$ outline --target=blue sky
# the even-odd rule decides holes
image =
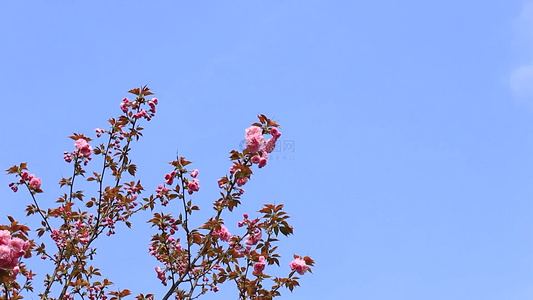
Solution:
[[[201,191],[195,199],[206,212],[217,195],[216,179],[225,174],[229,166],[227,151],[238,147],[247,126],[262,112],[282,124],[282,141],[288,145],[261,170],[246,187],[244,204],[237,213],[254,213],[264,202],[286,203],[296,234],[281,244],[285,267],[293,253],[313,256],[317,263],[313,273],[301,279],[301,288],[283,294],[283,299],[455,299],[532,299],[533,286],[533,2],[517,1],[271,1],[93,1],[89,3],[6,1],[0,3],[1,62],[0,75],[4,112],[0,125],[3,143],[0,165],[3,169],[26,160],[32,172],[43,178],[42,203],[53,202],[61,191],[55,183],[71,172],[62,159],[62,152],[73,147],[67,136],[74,132],[92,134],[95,127],[105,127],[107,118],[118,115],[118,104],[128,89],[148,84],[161,101],[155,119],[146,125],[145,138],[135,145],[134,160],[140,166],[139,176],[148,190],[154,190],[169,168],[165,163],[173,159],[177,150],[200,168]],[[101,242],[101,269],[121,288],[131,287],[134,292],[164,293],[153,270],[157,262],[146,254],[150,229],[139,220],[133,231],[124,229],[114,238]],[[7,185],[13,179],[5,175],[0,181],[1,213],[22,217],[29,197],[22,193],[12,194]],[[203,299],[215,299],[232,294],[230,285]],[[23,219],[32,226],[37,221]]]

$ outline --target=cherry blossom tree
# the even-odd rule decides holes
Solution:
[[[191,227],[191,220],[200,208],[191,196],[200,192],[199,170],[191,168],[192,163],[181,156],[170,163],[169,172],[161,177],[161,183],[151,195],[141,196],[145,188],[135,177],[138,168],[130,158],[132,143],[142,137],[141,123],[154,118],[159,99],[150,97],[154,94],[146,87],[129,90],[135,99],[124,98],[120,104],[121,116],[109,120],[109,129],[95,128],[96,140],[82,134],[72,134],[73,149],[63,153],[65,162],[72,165],[72,176],[60,179],[59,185],[65,190],[52,207],[42,207],[38,199],[42,192],[42,178],[30,173],[26,162],[11,167],[6,171],[18,179],[9,185],[14,192],[24,189],[28,191],[31,200],[26,209],[27,215],[39,218],[42,226],[32,230],[8,215],[9,224],[0,226],[0,299],[22,299],[24,295],[33,295],[35,272],[25,263],[25,259],[35,255],[50,263],[51,268],[44,276],[43,289],[35,292],[42,299],[121,299],[131,295],[130,289],[112,290],[113,282],[104,276],[92,260],[96,253],[94,242],[100,238],[113,238],[120,223],[132,227],[131,216],[143,211],[151,211],[151,218],[147,221],[155,229],[147,250],[155,259],[155,274],[166,291],[162,299],[195,299],[209,292],[217,292],[222,284],[232,282],[238,290],[239,299],[270,299],[281,295],[281,288],[292,290],[299,285],[298,276],[310,272],[314,262],[310,257],[294,255],[294,260],[287,266],[280,266],[280,256],[277,252],[279,235],[290,236],[294,229],[288,222],[289,216],[284,210],[282,204],[266,204],[259,209],[260,217],[252,219],[246,213],[238,224],[241,230],[238,234],[230,233],[225,225],[225,219],[241,202],[246,185],[256,169],[265,167],[280,135],[279,124],[263,115],[258,116],[258,121],[245,130],[246,146],[242,151],[232,150],[230,154],[231,163],[227,174],[217,179],[220,197],[213,202],[211,217],[198,227]],[[97,186],[96,195],[87,195],[76,187],[82,180]],[[267,274],[276,266],[287,269],[288,275],[283,278]],[[153,293],[135,295],[137,299],[156,299]],[[175,209],[168,209],[172,204],[181,208],[177,215]]]

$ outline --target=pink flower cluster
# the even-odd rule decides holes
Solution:
[[[128,112],[128,108],[131,104],[131,103],[127,97],[125,97],[120,104],[120,107],[123,112],[126,113]]]
[[[64,153],[63,159],[66,161],[64,162],[70,163],[72,161],[72,157],[71,153],[67,152],[69,151],[64,151],[64,152],[63,155]]]
[[[41,179],[34,176],[36,175],[32,174],[29,174],[29,173],[25,171],[20,174],[20,178],[19,183],[15,183],[13,182],[9,184],[9,187],[15,192],[19,191],[18,190],[18,186],[16,185],[27,183],[30,189],[36,190],[40,189],[41,185]]]
[[[33,174],[31,174],[30,177],[32,177],[29,182],[29,184],[30,188],[35,189],[39,189],[41,186],[41,179],[39,178],[33,177]]]
[[[6,230],[0,230],[0,269],[8,269],[13,270],[18,274],[18,268],[19,258],[23,256],[26,251],[29,247],[29,242],[28,242],[16,237],[12,238],[10,232]]]
[[[133,115],[133,117],[136,119],[140,119],[138,118],[144,117],[148,119],[147,115],[148,113],[143,109],[141,109],[141,110]]]
[[[59,229],[54,228],[52,231],[51,236],[55,243],[58,247],[64,247],[66,244],[65,240],[65,236],[64,232],[57,230]]]
[[[106,133],[106,130],[98,128],[95,128],[95,131],[97,135],[97,137],[101,137],[101,136],[105,131]]]
[[[247,235],[245,242],[246,245],[249,246],[255,245],[260,241],[262,237],[262,233],[261,229],[260,229],[256,227],[256,228],[253,229],[251,233]]]
[[[168,185],[172,185],[176,174],[176,171],[173,171],[170,173],[165,174],[165,183]]]
[[[227,179],[226,177],[222,177],[217,180],[217,185],[218,183],[219,188],[224,189],[222,188],[226,188]]]
[[[240,187],[244,185],[248,182],[249,178],[247,177],[238,177],[236,181],[237,185]],[[236,164],[233,164],[230,168],[230,174],[234,174],[242,169]],[[220,188],[222,188],[221,183],[224,183],[220,181],[218,183]]]
[[[158,104],[158,100],[157,98],[153,98],[147,102],[150,107],[150,112],[155,113],[156,109],[156,105]]]
[[[167,285],[166,281],[166,277],[164,273],[160,267],[156,265],[155,270],[157,274],[157,278],[161,280],[163,285],[165,286]]]
[[[256,153],[258,152],[265,141],[262,133],[262,129],[260,127],[256,126],[251,126],[245,130],[245,135],[247,148],[250,153]]]
[[[268,155],[266,151],[262,151],[261,154],[262,155],[256,155],[251,158],[251,162],[255,164],[258,164],[259,169],[260,168],[264,167],[267,163]]]
[[[77,150],[75,154],[79,157],[86,158],[90,160],[91,159],[90,157],[92,153],[92,148],[87,141],[86,139],[80,138],[81,139],[77,139],[74,144]]]
[[[250,153],[255,154],[251,159],[251,163],[258,164],[259,169],[263,167],[267,164],[268,154],[274,150],[276,143],[281,134],[277,128],[273,127],[270,131],[272,138],[265,142],[261,128],[257,126],[252,126],[246,129],[245,134],[247,149]]]
[[[13,182],[12,181],[9,185],[9,187],[14,191],[12,192],[17,192],[18,190],[18,186]]]
[[[126,185],[124,188],[125,192],[126,190],[126,194],[130,200],[131,201],[129,202],[134,201],[139,197],[136,195],[141,193],[141,190],[137,187],[133,185],[127,184]],[[134,202],[131,204],[134,206],[136,206],[138,204]]]
[[[236,181],[238,186],[240,187],[247,183],[249,179],[247,178],[249,177],[241,177],[236,180],[238,181]]]
[[[297,272],[301,275],[302,275],[307,271],[307,267],[306,263],[303,259],[299,258],[295,258],[289,265],[290,269]]]
[[[221,225],[221,227],[212,231],[212,235],[221,239],[222,241],[229,242],[231,238],[231,235],[225,226]]]
[[[267,141],[265,147],[266,151],[269,153],[271,153],[274,149],[277,141],[281,135],[281,134],[277,128],[275,127],[274,127],[270,130],[270,134],[272,135],[272,138]]]
[[[194,194],[192,193],[195,192],[199,191],[200,187],[199,186],[199,180],[194,178],[198,177],[197,176],[199,172],[197,169],[195,169],[190,172],[190,176],[195,179],[189,180],[188,181],[187,186],[189,195],[190,194]]]
[[[124,190],[128,193],[126,194],[131,194],[133,195],[139,193],[140,193],[140,191],[138,187],[128,184],[127,183],[125,187],[124,185]]]
[[[93,223],[94,218],[93,214],[90,214],[86,222],[79,220],[75,223],[73,225],[70,230],[59,230],[55,228],[52,229],[51,237],[55,243],[58,248],[65,247],[69,244],[72,244],[75,240],[79,240],[80,243],[84,245],[89,243],[89,233],[87,229],[88,226]],[[60,207],[55,211],[53,216],[57,218],[61,213],[69,217],[72,213],[63,207]],[[46,255],[41,258],[45,259]]]
[[[248,214],[243,214],[243,221],[238,222],[238,226],[241,227],[245,225],[247,225],[249,233],[247,235],[244,243],[246,244],[248,248],[256,244],[260,241],[262,237],[262,233],[261,229],[257,227],[257,222],[260,220],[256,219],[250,221],[248,218]]]
[[[133,114],[133,118],[137,119],[142,118],[144,118],[149,121],[155,114],[156,110],[156,106],[158,103],[158,99],[156,98],[151,98],[153,99],[147,101],[147,103],[150,107],[151,108],[147,111],[143,109],[138,110],[137,112]],[[128,113],[129,108],[135,109],[139,109],[140,108],[140,104],[137,100],[131,101],[127,98],[124,98],[120,104],[121,109],[124,113]]]
[[[193,194],[193,192],[195,192],[199,191],[200,187],[199,186],[199,180],[197,179],[191,179],[193,180],[189,180],[187,185],[189,194]]]
[[[191,171],[190,174],[191,177],[196,178],[199,172],[198,169],[195,169]]]
[[[162,185],[160,184],[156,190],[156,196],[160,199],[163,206],[166,206],[169,202],[169,201],[166,196],[170,190]]]
[[[259,259],[259,261],[255,263],[253,267],[254,267],[254,271],[253,273],[257,275],[262,273],[265,268],[266,264],[265,262],[265,258],[264,256],[260,256]]]
[[[85,158],[84,165],[87,165],[89,160],[91,160],[92,148],[89,144],[87,140],[83,138],[80,138],[75,141],[74,145],[76,149],[76,150],[71,153],[70,153],[66,151],[65,150],[63,159],[68,163],[72,162],[72,157],[74,156],[80,158]]]

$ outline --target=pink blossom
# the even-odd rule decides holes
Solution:
[[[69,163],[72,161],[72,157],[70,153],[66,151],[64,153],[64,157],[63,157],[66,162]]]
[[[307,266],[304,260],[300,258],[295,258],[289,265],[290,269],[297,272],[301,275],[303,275],[307,270]]]
[[[270,134],[277,140],[281,135],[281,134],[277,128],[275,127],[274,127],[270,130]]]
[[[0,269],[14,269],[18,264],[19,258],[24,255],[24,254],[29,247],[29,242],[24,241],[19,238],[11,238],[11,234],[6,230],[2,230],[0,233]]]
[[[246,245],[251,246],[256,244],[260,241],[262,237],[262,233],[261,229],[257,228],[255,228],[252,233],[248,234],[246,239],[245,242]]]
[[[9,231],[7,230],[0,230],[0,245],[7,245],[9,242],[11,238],[11,235]]]
[[[247,148],[250,153],[255,153],[259,151],[264,142],[264,139],[261,128],[257,126],[252,126],[248,128],[247,128],[245,132],[247,133],[245,135]]]
[[[162,272],[161,267],[155,267],[155,271],[157,274],[158,275],[161,273],[163,273],[163,270]]]
[[[263,151],[261,157],[259,161],[258,167],[260,168],[264,167],[267,163],[267,161],[268,155],[266,151]]]
[[[9,243],[9,247],[10,245],[11,249],[15,255],[19,256],[19,257],[23,255],[28,248],[29,247],[29,243],[28,242],[24,242],[22,239],[18,238],[15,237],[14,239],[13,237]]]
[[[199,172],[197,169],[195,169],[191,171],[190,174],[191,177],[196,178]]]
[[[262,129],[260,127],[256,126],[251,126],[245,130],[246,136],[246,138],[251,138],[249,137],[257,136],[261,135],[262,137]]]
[[[225,183],[223,179],[224,178],[220,178],[220,180],[219,178],[217,182],[219,187],[220,188],[224,188]]]
[[[167,173],[165,176],[165,180],[166,184],[171,185],[173,184],[173,182],[176,172],[174,171],[170,172],[172,173]]]
[[[14,280],[19,273],[20,273],[20,269],[19,266],[15,266],[12,271],[13,271],[12,279],[13,278]]]
[[[95,131],[97,133],[97,137],[100,137],[105,131],[104,129],[96,128]]]
[[[86,140],[84,139],[77,139],[75,142],[75,146],[77,149],[81,149],[85,147],[86,147],[87,143],[88,144]]]
[[[250,161],[255,164],[258,164],[260,162],[261,158],[262,157],[258,155],[254,155],[251,159]]]
[[[75,146],[78,150],[79,156],[89,158],[92,152],[92,148],[91,147],[85,139],[81,138],[75,141]]]
[[[247,177],[240,177],[242,178],[238,178],[236,181],[237,185],[240,187],[247,183],[248,179]]]
[[[277,140],[276,138],[272,138],[268,140],[265,145],[265,151],[268,153],[272,153],[275,148]]]
[[[216,237],[220,238],[222,241],[229,242],[231,238],[231,235],[225,226],[221,225],[222,226],[218,229],[214,229],[212,233],[213,236]]]
[[[265,258],[264,256],[260,256],[259,259],[259,261],[255,263],[253,267],[254,267],[254,274],[258,274],[262,273],[265,268],[266,264],[265,262]]]
[[[39,178],[35,178],[35,177],[31,179],[29,183],[30,188],[35,189],[39,189],[41,186],[41,179]]]
[[[161,280],[164,286],[168,285],[166,283],[166,278],[164,273],[160,267],[156,265],[155,270],[157,274],[157,278]]]
[[[128,107],[130,104],[129,100],[127,99],[129,98],[124,98],[122,102],[121,101],[120,106],[123,112],[126,113],[127,113],[128,109]]]
[[[136,119],[140,119],[138,118],[145,117],[147,114],[147,112],[143,109],[141,110],[132,116]]]
[[[14,261],[12,256],[10,247],[6,245],[1,245],[0,248],[0,269],[12,269],[17,265],[18,261]]]
[[[155,113],[156,111],[156,106],[158,103],[158,102],[157,98],[153,98],[147,102],[150,107],[150,112]]]
[[[264,167],[267,163],[267,159],[263,158],[262,157],[258,165],[259,169],[260,168]]]
[[[200,191],[199,190],[199,180],[197,179],[192,179],[194,180],[189,180],[188,185],[188,193],[191,194],[194,192]]]
[[[163,199],[163,196],[168,193],[169,189],[165,187],[161,186],[163,185],[158,185],[158,188],[156,190],[157,198],[158,196],[161,200],[163,205],[166,206],[167,203],[168,205],[168,201],[167,199]]]

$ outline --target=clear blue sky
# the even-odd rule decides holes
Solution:
[[[0,9],[2,117],[0,123],[3,144],[0,165],[3,169],[26,160],[32,172],[43,178],[42,203],[53,202],[60,192],[56,183],[71,172],[61,153],[73,147],[66,137],[74,131],[92,134],[95,127],[105,127],[107,118],[118,115],[118,104],[128,89],[148,84],[160,100],[157,117],[146,125],[145,137],[136,145],[134,157],[140,168],[139,175],[148,190],[154,190],[169,168],[164,163],[173,159],[177,149],[200,169],[201,190],[196,199],[206,212],[217,195],[216,179],[228,171],[227,151],[238,147],[247,126],[262,112],[282,124],[282,140],[295,147],[283,149],[246,187],[244,204],[237,214],[256,211],[263,202],[286,203],[296,235],[281,242],[284,268],[293,253],[308,254],[317,260],[313,275],[305,275],[298,290],[283,293],[285,299],[446,300],[523,300],[533,298],[533,2],[508,0],[486,1],[300,1],[95,1],[79,3],[60,1],[1,1]],[[101,243],[100,267],[120,288],[131,287],[134,292],[163,292],[153,269],[157,262],[146,254],[149,229],[140,221],[131,232],[123,228],[116,237]],[[13,179],[7,176],[0,178],[1,215],[20,216],[29,199],[24,193],[12,194],[7,185]],[[221,294],[235,288],[223,285]]]

